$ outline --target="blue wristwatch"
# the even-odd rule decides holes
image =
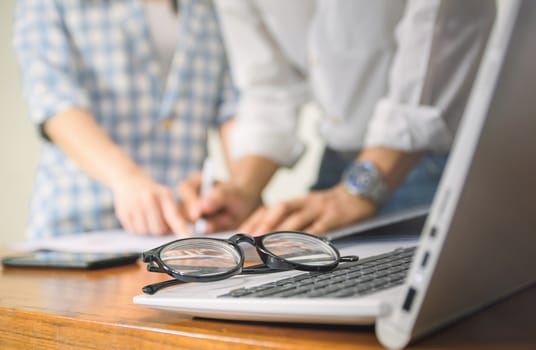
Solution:
[[[388,187],[375,165],[370,161],[355,161],[344,171],[342,181],[347,191],[353,195],[356,196],[365,198],[371,201],[379,207],[387,200],[389,193]]]

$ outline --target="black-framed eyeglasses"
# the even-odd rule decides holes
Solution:
[[[221,239],[206,237],[195,237],[176,240],[142,253],[142,261],[148,264],[147,269],[152,272],[164,272],[176,279],[148,285],[142,288],[144,293],[153,294],[159,290],[172,285],[185,282],[207,282],[225,279],[238,274],[251,274],[284,271],[293,269],[307,271],[328,271],[334,269],[341,262],[354,261],[358,260],[358,256],[349,256],[341,257],[339,252],[333,244],[325,238],[297,231],[278,231],[255,237],[240,232],[227,239]],[[254,246],[263,263],[259,265],[244,268],[245,255],[239,243],[248,243]]]

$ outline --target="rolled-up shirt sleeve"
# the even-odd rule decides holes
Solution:
[[[239,95],[237,90],[234,85],[232,79],[232,78],[229,70],[227,66],[222,76],[222,85],[220,99],[218,106],[218,111],[216,117],[216,122],[219,126],[234,116],[236,113]]]
[[[31,120],[36,124],[41,125],[49,118],[71,107],[89,108],[89,101],[84,90],[80,87],[75,66],[75,58],[56,3],[52,0],[22,0],[17,2],[14,21],[14,45],[20,67],[24,94],[29,109]]]
[[[367,129],[364,147],[382,146],[410,152],[425,150],[445,152],[450,148],[477,70],[479,62],[492,26],[495,14],[495,6],[493,2],[485,1],[466,1],[412,0],[408,4],[404,15],[396,30],[397,50],[390,73],[387,96],[379,101]]]
[[[292,166],[303,152],[304,144],[295,136],[299,109],[307,99],[308,93],[307,83],[301,73],[295,69],[272,38],[253,2],[238,0],[216,2],[232,72],[234,82],[239,90],[240,97],[237,110],[236,120],[231,139],[231,154],[234,159],[247,155],[258,155],[266,157],[283,166]]]

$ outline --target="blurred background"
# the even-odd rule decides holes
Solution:
[[[40,151],[40,141],[34,128],[30,122],[22,95],[19,74],[12,43],[12,20],[16,0],[0,0],[0,143],[0,183],[3,188],[0,192],[0,247],[11,243],[24,240],[24,233],[34,174]],[[265,201],[269,203],[296,196],[304,192],[314,180],[315,169],[319,160],[322,145],[316,135],[316,125],[319,115],[317,107],[311,104],[304,107],[301,114],[301,121],[308,119],[306,123],[300,123],[300,137],[307,143],[307,151],[304,157],[291,169],[284,169],[275,176],[265,192]],[[218,172],[221,176],[225,176],[225,170],[221,167],[222,163],[217,139],[213,137],[209,146],[218,167]]]
[[[30,122],[22,96],[18,75],[18,70],[12,45],[12,19],[16,0],[1,0],[0,5],[0,110],[0,183],[2,187],[0,194],[0,245],[24,239],[24,230],[29,200],[31,193],[34,173],[39,154],[39,143],[36,132]]]

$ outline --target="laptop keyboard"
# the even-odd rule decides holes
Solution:
[[[342,263],[336,269],[326,272],[308,272],[249,288],[239,288],[219,296],[236,298],[245,297],[261,298],[266,297],[294,297],[303,298],[326,297],[342,298],[365,295],[392,287],[403,283],[407,274],[416,247],[397,249],[391,252],[366,258],[355,262]]]

